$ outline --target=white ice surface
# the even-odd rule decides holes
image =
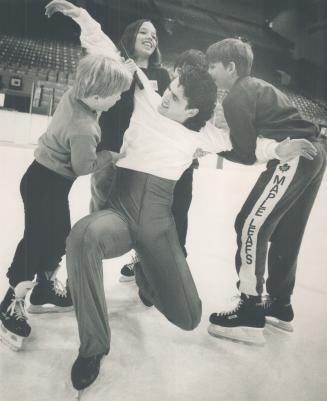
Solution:
[[[299,259],[297,282],[293,302],[295,312],[294,333],[290,335],[271,329],[265,329],[266,347],[258,348],[220,340],[209,336],[207,330],[209,313],[230,307],[230,298],[235,292],[236,276],[233,265],[235,242],[233,227],[234,218],[258,173],[255,169],[240,167],[222,170],[202,168],[195,172],[193,201],[191,208],[187,246],[189,253],[188,260],[203,303],[203,318],[198,328],[192,332],[184,332],[173,326],[153,308],[147,309],[139,303],[135,285],[118,283],[120,266],[129,260],[128,256],[104,262],[105,284],[112,334],[111,352],[103,362],[99,378],[82,396],[82,401],[327,401],[327,340],[327,259],[326,255],[327,237],[327,183],[325,179],[309,221]],[[0,344],[0,399],[4,401],[60,401],[73,400],[76,395],[70,384],[70,369],[79,349],[76,322],[73,313],[59,315],[29,316],[32,332],[24,351],[14,353]],[[1,227],[0,264],[1,268],[0,293],[1,298],[7,288],[6,272],[23,229],[23,208],[19,193],[19,180],[32,159],[32,149],[0,146],[1,192],[0,215]],[[78,179],[72,190],[70,201],[73,222],[87,213],[89,198],[89,178]],[[65,273],[63,268],[60,274],[64,279]]]

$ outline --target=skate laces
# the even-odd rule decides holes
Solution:
[[[238,300],[238,302],[236,306],[232,309],[225,311],[220,312],[219,315],[221,316],[225,316],[236,313],[240,308],[244,301],[241,297],[241,296],[237,294],[238,295],[234,295],[231,299],[232,302],[236,300]]]
[[[126,267],[130,270],[133,271],[135,263],[134,262],[133,260],[132,262],[131,262],[127,264],[126,263]]]
[[[59,279],[55,278],[53,282],[53,286],[55,294],[60,297],[63,298],[67,297],[67,291],[66,287]]]
[[[15,297],[12,301],[7,310],[10,316],[14,316],[18,319],[16,320],[27,320],[27,315],[25,309],[24,302],[24,298],[17,298]]]
[[[269,296],[265,296],[262,301],[260,305],[263,309],[267,309],[270,308],[274,301]]]
[[[132,256],[132,261],[130,263],[126,264],[126,266],[129,270],[133,271],[134,269],[135,264],[139,262],[139,258],[136,254],[135,256]]]

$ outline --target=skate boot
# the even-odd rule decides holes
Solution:
[[[135,273],[134,268],[137,263],[139,263],[139,259],[136,254],[135,256],[132,257],[132,262],[129,263],[123,266],[120,272],[121,274],[121,276],[119,280],[121,282],[130,282],[135,280]]]
[[[254,345],[265,345],[265,340],[263,335],[263,331],[265,324],[265,318],[263,310],[259,304],[261,297],[249,296],[242,293],[237,306],[232,310],[226,312],[212,313],[209,320],[211,324],[208,329],[209,334],[216,337],[227,339],[233,341]]]
[[[98,376],[100,369],[100,362],[103,357],[109,353],[107,352],[104,354],[98,354],[94,356],[88,357],[83,357],[79,355],[78,356],[73,365],[71,371],[71,380],[74,388],[79,391],[84,389],[91,385],[95,381]]]
[[[10,287],[0,307],[1,312],[0,317],[1,315],[0,337],[2,342],[14,351],[17,351],[21,349],[23,345],[23,341],[30,335],[31,328],[27,322],[27,318],[25,310],[25,297],[27,292],[34,287],[34,283],[30,281],[25,281],[20,283],[14,288]]]
[[[32,291],[30,297],[30,304],[28,308],[28,312],[31,313],[39,314],[43,313],[68,312],[73,310],[73,303],[71,298],[70,291],[68,285],[64,286],[57,278],[53,277],[49,280],[45,278],[41,278],[37,283],[37,284]]]
[[[140,289],[138,293],[140,299],[144,306],[145,305],[147,307],[152,307],[153,305],[153,304],[150,300],[149,301],[146,297],[141,291]]]
[[[287,332],[293,332],[293,327],[291,322],[294,318],[294,314],[292,306],[289,301],[281,300],[283,299],[268,296],[262,301],[262,306],[265,316],[266,323],[271,325],[277,328]]]

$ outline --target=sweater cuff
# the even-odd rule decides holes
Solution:
[[[258,162],[261,163],[265,163],[271,160],[275,159],[279,159],[279,157],[276,152],[276,149],[279,144],[278,142],[274,140],[261,137],[257,137],[256,148],[256,157]]]

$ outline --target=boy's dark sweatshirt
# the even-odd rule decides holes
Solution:
[[[251,165],[255,163],[256,159],[255,153],[257,137],[261,136],[280,142],[288,137],[292,139],[304,138],[314,142],[319,134],[318,127],[312,123],[303,119],[297,110],[291,103],[286,95],[275,87],[267,82],[253,77],[247,76],[237,80],[226,97],[223,102],[223,106],[225,117],[230,129],[230,133],[233,150],[226,152],[221,152],[220,155],[228,160],[242,164]]]

